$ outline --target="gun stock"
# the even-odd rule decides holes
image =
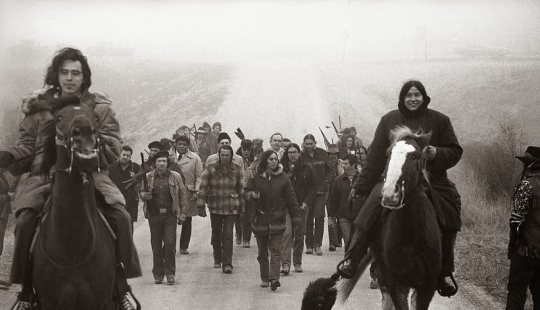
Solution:
[[[146,174],[144,168],[144,162],[145,162],[144,158],[144,154],[142,152],[140,153],[141,159],[141,170],[143,170],[142,183],[143,181],[143,191],[148,191],[148,183],[146,178]]]

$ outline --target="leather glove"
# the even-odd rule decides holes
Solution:
[[[336,224],[337,220],[335,217],[328,217],[328,227],[331,228],[336,228]]]
[[[0,151],[0,168],[7,168],[11,163],[14,159],[13,155],[10,153],[6,151]]]
[[[204,206],[202,207],[198,207],[198,215],[201,217],[207,217],[207,214]]]
[[[147,201],[152,199],[153,197],[151,192],[149,191],[147,192],[140,192],[140,196],[143,201]]]

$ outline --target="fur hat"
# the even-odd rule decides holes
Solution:
[[[249,139],[245,139],[241,141],[241,148],[244,149],[251,149],[252,147],[252,141]]]
[[[159,158],[163,158],[163,157],[167,158],[167,162],[169,162],[169,156],[170,156],[168,151],[163,151],[163,150],[158,152],[152,157],[152,161],[155,165],[157,159]]]
[[[221,140],[226,139],[227,139],[231,142],[232,141],[229,135],[225,132],[221,132],[218,136],[218,144]]]
[[[165,146],[159,141],[154,141],[150,143],[149,143],[148,147],[149,149],[156,148],[160,150],[164,150],[165,148]]]
[[[528,165],[539,162],[540,160],[540,147],[532,146],[528,146],[525,152],[522,156],[514,156],[518,159],[527,165]]]
[[[330,154],[339,154],[339,150],[336,144],[329,144],[328,146],[327,153]]]

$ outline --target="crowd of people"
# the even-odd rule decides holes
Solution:
[[[448,116],[428,108],[431,99],[420,81],[409,81],[402,86],[397,109],[386,114],[378,125],[372,145],[366,149],[353,126],[340,132],[338,142],[320,147],[313,134],[306,134],[302,141],[291,141],[278,132],[269,136],[269,148],[265,149],[263,139],[246,137],[240,129],[234,134],[240,139],[240,147],[235,151],[231,146],[231,135],[222,131],[221,123],[205,123],[199,128],[182,125],[174,132],[172,139],[164,138],[148,143],[148,159],[138,165],[132,161],[133,149],[122,143],[119,125],[111,106],[112,100],[102,93],[89,91],[91,84],[91,73],[86,57],[77,49],[65,48],[58,51],[47,71],[44,88],[23,97],[23,119],[17,144],[0,150],[0,236],[3,240],[8,213],[13,209],[17,219],[14,257],[10,282],[23,284],[29,274],[29,251],[36,224],[51,190],[50,179],[39,170],[43,162],[45,128],[54,122],[53,113],[57,99],[75,98],[96,112],[99,135],[99,169],[92,174],[96,188],[103,196],[106,205],[102,209],[117,239],[117,260],[123,266],[126,278],[139,277],[142,271],[133,241],[133,222],[137,221],[139,201],[144,202],[143,211],[150,228],[153,259],[152,273],[156,284],[175,284],[177,228],[181,225],[178,247],[180,255],[189,255],[193,216],[210,217],[214,268],[221,268],[224,274],[233,274],[233,244],[246,248],[251,247],[252,234],[256,237],[260,269],[261,287],[269,287],[274,290],[281,286],[280,275],[289,275],[292,266],[297,273],[303,272],[302,254],[323,255],[322,243],[327,215],[329,252],[344,246],[346,255],[338,268],[341,277],[349,278],[354,274],[357,261],[367,252],[366,239],[377,232],[377,222],[381,221],[381,180],[387,159],[386,152],[390,144],[388,134],[396,125],[405,125],[415,130],[432,131],[432,139],[425,151],[427,160],[426,168],[431,178],[430,188],[435,189],[444,215],[442,271],[438,280],[439,294],[452,296],[458,290],[453,277],[455,237],[461,226],[461,201],[454,184],[448,179],[446,171],[457,164],[463,152]],[[521,183],[517,189],[511,223],[513,237],[508,302],[517,305],[511,309],[523,308],[524,293],[529,285],[536,304],[539,297],[537,276],[530,278],[538,263],[537,211],[538,203],[538,149],[532,148],[520,159],[526,165]],[[377,288],[377,267],[372,264],[372,287]],[[20,294],[19,307],[24,309],[28,296]],[[11,197],[18,183],[17,197]]]

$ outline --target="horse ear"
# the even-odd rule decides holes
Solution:
[[[430,133],[424,134],[420,134],[416,140],[420,147],[420,149],[424,150],[424,148],[428,146],[431,138],[432,136],[432,131],[428,132]]]

